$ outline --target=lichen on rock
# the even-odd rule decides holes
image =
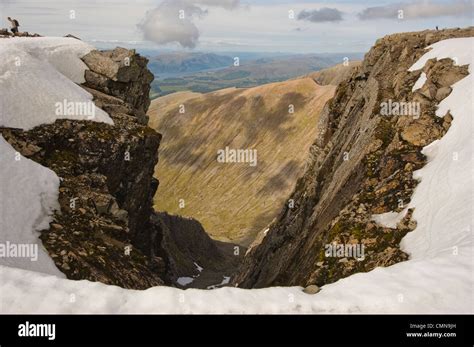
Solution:
[[[257,288],[279,285],[321,286],[358,272],[370,271],[378,266],[387,266],[408,259],[408,255],[401,250],[399,244],[402,237],[416,226],[416,221],[410,220],[413,211],[409,211],[395,229],[375,224],[370,216],[393,211],[400,212],[406,208],[418,183],[413,177],[413,172],[425,165],[426,160],[421,151],[423,147],[444,135],[449,128],[452,118],[449,114],[442,118],[436,116],[435,111],[438,103],[449,94],[452,84],[467,75],[467,66],[456,66],[450,59],[431,60],[421,72],[408,70],[425,52],[425,47],[444,39],[474,36],[474,28],[395,34],[379,39],[353,74],[339,85],[333,98],[328,102],[320,118],[324,127],[310,150],[310,159],[306,172],[298,181],[290,199],[295,202],[293,208],[285,206],[260,244],[250,250],[232,283],[245,288]],[[324,248],[331,243],[364,245],[366,253],[363,260],[325,256]],[[420,108],[418,114],[381,114],[381,104],[393,102],[414,104]],[[426,80],[420,89],[412,89],[423,71],[426,75]]]
[[[127,49],[118,48],[110,51],[93,51],[82,58],[91,70],[86,70],[86,81],[83,87],[92,94],[96,105],[108,113],[115,125],[88,121],[57,120],[54,124],[41,125],[29,131],[14,129],[1,129],[2,135],[21,154],[53,170],[61,179],[59,194],[60,211],[56,211],[51,228],[42,232],[41,238],[45,247],[59,269],[71,279],[98,281],[127,288],[142,289],[164,284],[165,271],[165,260],[155,255],[156,247],[150,239],[156,231],[150,221],[153,210],[152,201],[159,183],[153,177],[161,135],[146,126],[147,119],[145,115],[150,102],[148,94],[153,76],[146,66],[147,59]]]

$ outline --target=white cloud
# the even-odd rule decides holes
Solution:
[[[234,8],[238,6],[240,2],[240,0],[185,0],[185,2],[192,4],[223,7],[223,8],[230,9]]]
[[[358,15],[360,19],[365,20],[384,18],[391,18],[396,19],[398,15],[398,10],[403,10],[403,17],[408,19],[436,17],[443,16],[472,16],[473,6],[473,0],[456,0],[449,3],[443,3],[426,0],[420,0],[409,3],[400,3],[383,6],[370,7],[365,9],[361,12]]]
[[[371,4],[376,4],[375,0],[356,1],[340,0],[333,2],[314,0],[244,0],[238,1],[214,0],[176,0],[182,4],[198,6],[203,13],[192,20],[188,30],[188,38],[192,36],[193,28],[195,40],[191,40],[182,35],[183,28],[179,27],[172,34],[191,46],[195,44],[197,49],[211,51],[283,51],[292,53],[365,51],[373,45],[375,39],[394,32],[423,30],[429,28],[465,27],[472,24],[471,12],[466,11],[464,15],[420,18],[416,20],[393,21],[394,25],[386,25],[385,19],[362,21],[356,16]],[[172,27],[167,27],[168,18],[164,18],[160,24],[153,20],[145,21],[147,11],[151,13],[163,2],[156,0],[58,0],[48,0],[48,7],[41,6],[34,0],[17,0],[11,2],[0,0],[0,7],[6,15],[1,19],[0,27],[8,27],[7,15],[19,19],[23,31],[36,32],[45,36],[60,36],[70,33],[101,48],[108,48],[118,45],[134,48],[156,49],[158,45],[154,41],[163,44],[170,43],[165,47],[158,48],[178,50],[183,46],[178,42],[165,37]],[[289,18],[289,10],[297,14],[304,10],[311,11],[326,7],[336,7],[344,14],[342,25],[332,22],[313,23]],[[383,4],[397,2],[414,3],[409,0],[384,0]],[[76,10],[76,18],[71,20],[69,14],[70,9]],[[451,0],[451,6],[457,7],[459,2]],[[171,16],[176,20],[178,15],[175,10]],[[155,40],[144,39],[146,37],[155,37]],[[137,23],[141,23],[142,28],[137,27]],[[453,11],[447,8],[447,14]]]
[[[342,12],[335,8],[330,8],[324,7],[326,8],[316,9],[311,11],[305,10],[301,11],[298,15],[297,20],[304,20],[312,22],[333,22],[342,20]]]
[[[145,39],[161,45],[164,44],[176,42],[182,46],[188,48],[194,48],[198,41],[200,34],[199,30],[195,23],[196,18],[201,18],[207,14],[206,6],[213,7],[219,7],[227,9],[231,9],[239,5],[239,0],[165,0],[156,8],[147,12],[144,19],[138,26],[143,33]]]

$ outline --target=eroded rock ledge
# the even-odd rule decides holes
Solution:
[[[404,210],[409,202],[417,182],[413,179],[413,171],[423,167],[426,161],[421,152],[423,147],[444,135],[449,128],[452,118],[448,112],[442,119],[435,115],[436,105],[450,93],[452,84],[467,75],[467,66],[454,66],[452,59],[432,60],[423,68],[428,80],[422,89],[413,92],[412,87],[421,75],[421,71],[408,72],[409,68],[426,52],[424,48],[443,39],[474,36],[474,28],[465,28],[389,35],[379,40],[366,56],[361,66],[337,88],[334,98],[327,103],[321,117],[321,132],[310,150],[309,161],[305,174],[298,181],[294,191],[289,199],[292,203],[285,206],[261,243],[248,252],[233,284],[246,288],[255,288],[282,285],[321,286],[358,272],[369,271],[378,266],[388,266],[407,259],[408,255],[400,250],[399,245],[401,238],[416,226],[409,211],[395,229],[382,226],[372,221],[372,215]],[[351,258],[325,257],[325,245],[333,243],[342,244],[361,244],[365,246],[365,258],[361,261]],[[420,102],[421,116],[381,116],[381,103],[390,101],[402,102]]]
[[[127,49],[118,48],[107,52],[92,51],[82,59],[91,68],[86,73],[85,89],[93,95],[95,104],[107,112],[114,121],[114,125],[87,121],[57,120],[54,124],[42,125],[28,131],[2,129],[2,135],[21,154],[55,171],[61,179],[59,194],[60,211],[56,213],[50,229],[42,232],[41,239],[58,268],[71,279],[84,279],[117,285],[126,288],[143,289],[164,283],[166,260],[161,257],[159,230],[150,221],[152,213],[152,200],[159,183],[153,178],[154,168],[157,162],[161,135],[146,126],[147,118],[145,114],[150,102],[148,95],[153,76],[147,68],[147,59]]]
[[[218,285],[226,274],[231,275],[236,269],[240,258],[245,252],[244,247],[235,255],[233,245],[220,243],[211,239],[196,220],[154,212],[152,200],[158,187],[158,181],[153,176],[157,162],[161,135],[147,126],[148,120],[146,113],[150,104],[149,93],[153,75],[147,68],[148,60],[131,50],[117,48],[110,51],[92,51],[82,58],[89,69],[85,71],[85,83],[81,86],[92,94],[95,105],[109,114],[114,125],[90,121],[58,120],[54,123],[41,125],[29,131],[1,127],[0,133],[22,155],[52,169],[61,179],[59,194],[60,211],[56,211],[49,230],[42,231],[41,238],[45,247],[57,266],[69,279],[97,281],[132,289],[143,289],[164,284],[178,287],[177,279],[182,276],[200,276],[191,287],[206,288],[210,285]],[[195,264],[203,265],[201,274]]]

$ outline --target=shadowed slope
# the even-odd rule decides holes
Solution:
[[[286,198],[293,188],[296,178],[302,174],[307,151],[318,130],[317,126],[319,115],[326,101],[333,96],[335,86],[319,86],[310,77],[278,83],[274,83],[247,89],[230,88],[206,94],[184,92],[170,95],[153,101],[149,113],[151,126],[164,134],[156,174],[161,182],[155,201],[155,209],[162,211],[197,218],[212,238],[249,245],[260,230],[265,229],[285,202]],[[257,165],[251,166],[249,162],[233,163],[218,163],[216,154],[227,147],[231,149],[257,150]],[[289,112],[294,107],[294,113]]]

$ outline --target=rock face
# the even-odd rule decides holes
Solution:
[[[152,200],[159,183],[153,178],[154,168],[158,160],[158,151],[161,135],[143,124],[149,103],[148,93],[152,75],[146,67],[147,60],[131,51],[119,48],[108,52],[93,51],[83,58],[90,69],[86,74],[86,90],[93,94],[96,105],[106,111],[114,121],[114,125],[85,121],[58,120],[53,124],[40,126],[26,132],[12,129],[2,129],[2,135],[13,147],[25,156],[53,170],[62,179],[59,194],[61,210],[57,212],[50,229],[42,232],[41,239],[59,269],[71,279],[84,279],[116,285],[127,288],[142,289],[162,284],[165,276],[164,260],[157,255],[164,254],[151,245],[160,235],[150,219],[153,211]]]
[[[121,99],[131,109],[127,112],[132,112],[141,124],[147,124],[148,120],[146,113],[150,104],[149,94],[150,90],[150,84],[154,78],[153,74],[146,68],[148,60],[135,53],[135,51],[122,48],[117,48],[111,51],[101,52],[95,50],[83,57],[83,60],[89,68],[85,73],[86,86],[109,95]]]
[[[42,36],[36,33],[20,32],[16,34],[18,35],[13,35],[8,29],[4,28],[0,29],[0,38],[7,38],[16,36],[19,37],[39,37]]]
[[[236,271],[238,265],[246,250],[245,248],[234,244],[220,242],[212,239],[208,235],[201,224],[195,219],[172,215],[163,212],[154,214],[152,220],[154,225],[158,227],[158,235],[161,235],[161,240],[156,240],[155,244],[157,251],[164,250],[165,254],[164,257],[167,261],[167,280],[172,284],[177,285],[178,278],[183,277],[191,277],[195,280],[186,287],[201,288],[206,288],[212,285],[219,284],[224,276],[229,276]]]
[[[408,258],[399,248],[400,239],[416,226],[416,221],[411,220],[412,211],[405,209],[417,183],[413,178],[413,172],[424,165],[425,159],[421,152],[422,147],[443,136],[449,128],[452,118],[448,113],[443,119],[435,116],[436,105],[449,94],[452,84],[467,75],[467,66],[455,66],[450,59],[432,60],[423,68],[428,79],[419,90],[411,91],[422,71],[408,72],[409,68],[423,55],[425,47],[438,41],[450,38],[474,36],[474,28],[389,35],[379,40],[366,56],[361,66],[337,88],[334,98],[327,103],[320,120],[320,132],[310,150],[309,163],[305,173],[297,182],[295,190],[260,244],[249,250],[233,284],[246,288],[254,288],[281,285],[321,286],[357,272],[369,271],[378,266],[388,266]],[[360,258],[327,255],[328,245],[347,245],[364,246],[364,256]],[[394,111],[387,115],[381,109],[391,102],[410,102],[420,106],[420,113],[398,114]],[[371,215],[392,212],[405,212],[396,227],[390,228],[374,223]]]

